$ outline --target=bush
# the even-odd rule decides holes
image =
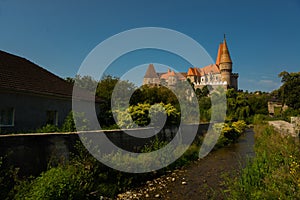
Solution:
[[[7,165],[7,156],[3,157],[0,157],[0,195],[0,199],[8,199],[10,192],[13,188],[15,183],[16,182],[15,177],[18,171],[17,169],[13,169],[13,167]]]
[[[89,128],[89,122],[86,118],[84,113],[79,112],[75,112],[71,111],[66,118],[62,126],[61,131],[64,132],[70,132],[81,131],[88,130]],[[76,126],[75,124],[76,121]]]
[[[89,181],[88,172],[87,170],[82,171],[76,166],[69,165],[65,167],[61,166],[60,167],[52,168],[45,172],[40,175],[39,177],[28,183],[26,190],[27,191],[21,190],[16,194],[15,199],[47,199],[51,200],[62,199],[85,199],[87,193],[88,185],[87,181]]]
[[[256,114],[255,116],[254,114],[253,120],[253,124],[260,124],[264,123],[264,122],[267,118],[267,116],[260,114]]]
[[[57,126],[49,124],[46,125],[36,130],[36,132],[41,133],[49,133],[56,132],[60,132],[59,128]]]

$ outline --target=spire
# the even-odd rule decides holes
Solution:
[[[145,74],[144,78],[158,78],[158,76],[156,72],[153,64],[149,64],[148,68]]]
[[[220,63],[232,63],[229,52],[226,41],[226,37],[224,33],[224,42],[223,40],[221,55],[220,59]]]
[[[219,45],[218,52],[216,60],[216,65],[218,65],[219,67],[221,56],[223,44],[224,43],[220,43]]]

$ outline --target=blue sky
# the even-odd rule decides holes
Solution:
[[[222,41],[225,32],[233,63],[233,71],[239,73],[239,85],[240,89],[252,91],[260,90],[265,91],[270,91],[280,86],[278,75],[281,71],[299,71],[300,67],[300,0],[240,1],[221,1],[211,0],[195,1],[157,0],[147,1],[137,0],[75,1],[5,0],[0,0],[0,49],[7,52],[24,57],[62,77],[73,77],[77,72],[81,64],[90,51],[102,41],[118,33],[129,29],[143,27],[162,27],[172,29],[186,34],[202,45],[214,60],[217,53],[218,44]],[[127,61],[136,58],[141,61],[134,63],[135,65],[147,62],[159,63],[164,62],[181,71],[187,71],[189,66],[183,61],[172,56],[149,51],[140,53],[128,59],[120,60],[110,72],[114,75],[119,76],[131,67],[132,63]]]

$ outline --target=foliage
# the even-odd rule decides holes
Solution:
[[[239,121],[231,123],[218,123],[214,124],[213,128],[215,132],[221,132],[220,137],[219,135],[218,141],[216,145],[216,148],[222,147],[229,144],[237,141],[237,140],[242,134],[245,130],[247,126],[245,122],[246,121],[240,120]]]
[[[89,124],[89,122],[85,116],[86,115],[82,112],[75,112],[71,111],[66,118],[62,126],[61,131],[64,132],[73,132],[77,130],[77,131],[81,131],[88,130]],[[76,121],[76,125],[75,127],[75,123]]]
[[[148,103],[152,105],[159,103],[169,104],[169,103],[178,109],[179,108],[179,104],[177,98],[173,92],[169,89],[168,88],[163,86],[159,87],[151,87],[147,85],[144,85],[142,86],[134,92],[130,100],[130,105],[136,105],[139,103]]]
[[[284,71],[279,74],[279,77],[281,77],[281,81],[283,84],[280,88],[280,96],[283,102],[283,104],[285,103],[291,108],[299,111],[300,109],[300,103],[299,99],[300,93],[300,72],[293,73],[289,73],[285,71]]]
[[[46,125],[36,130],[36,132],[41,133],[48,133],[59,132],[59,128],[57,126],[50,124],[46,124]]]
[[[251,123],[253,122],[253,118],[255,114],[260,114],[264,115],[268,114],[268,105],[267,103],[270,98],[269,94],[265,93],[250,93],[238,92],[233,89],[229,89],[227,92],[227,121],[232,121],[243,120],[247,122],[247,123]]]
[[[163,119],[161,115],[167,115],[167,124],[176,124],[179,120],[180,115],[176,108],[170,104],[159,103],[151,106],[149,103],[138,103],[137,105],[133,105],[126,109],[115,110],[116,116],[117,114],[118,121],[117,123],[119,127],[124,128],[133,128],[139,126],[146,126],[150,124],[150,120],[152,124],[156,124],[157,120]]]
[[[112,95],[116,85],[118,84],[118,86],[117,91],[119,96],[123,96],[121,95],[133,92],[135,88],[134,84],[127,81],[123,81],[118,78],[114,77],[108,75],[103,77],[98,84],[96,91],[96,96],[100,98],[102,100],[99,104],[100,114],[99,112],[98,118],[99,122],[101,125],[101,127],[106,127],[115,126],[115,122],[113,116],[113,114],[111,108]]]
[[[96,199],[101,199],[101,196],[114,198],[117,194],[126,190],[131,187],[139,185],[148,180],[165,173],[166,171],[181,167],[198,158],[198,153],[199,147],[194,144],[190,146],[186,152],[175,162],[171,165],[165,168],[155,172],[136,174],[122,172],[106,167],[99,162],[83,147],[81,143],[77,143],[76,148],[77,152],[72,157],[71,161],[66,164],[51,168],[38,177],[31,180],[26,180],[21,182],[15,187],[13,199]],[[146,153],[155,151],[165,146],[166,143],[157,138],[152,142],[145,146],[142,152]],[[112,162],[133,162],[127,157],[119,153],[115,153],[107,156]],[[136,160],[140,163],[141,167],[146,167],[152,163],[147,160],[147,155]],[[158,162],[164,162],[163,157],[156,161]]]
[[[27,185],[27,191],[21,190],[15,195],[14,199],[54,199],[52,200],[60,199],[86,199],[86,197],[88,186],[87,182],[91,177],[88,176],[88,170],[82,170],[77,166],[69,165],[67,166],[61,166],[54,168],[52,168],[47,171],[42,173],[39,177],[35,179]]]
[[[90,76],[84,75],[86,76],[76,75],[75,78],[67,77],[66,80],[68,82],[74,84],[76,80],[76,86],[77,86],[91,92],[95,92],[96,87],[97,85],[97,81],[93,78]]]
[[[1,157],[0,158],[0,195],[0,199],[9,199],[10,195],[11,197],[10,190],[11,192],[13,188],[16,183],[15,176],[17,175],[18,169],[14,169],[11,165],[10,167],[7,163],[8,154],[7,156]]]
[[[209,122],[211,118],[211,109],[210,111],[211,105],[211,100],[210,98],[205,96],[206,97],[202,97],[198,99],[199,105],[200,121],[203,122]]]
[[[299,158],[300,160],[299,144],[294,138],[288,137],[283,137],[272,128],[266,125],[255,125],[255,136],[256,140],[255,147],[255,157],[251,160],[249,160],[246,168],[242,170],[241,176],[236,178],[234,181],[228,183],[230,194],[230,199],[300,199],[300,167]]]
[[[75,112],[71,111],[66,118],[61,128],[57,126],[50,124],[48,124],[36,130],[36,132],[40,133],[44,133],[63,132],[75,132],[76,130],[75,121],[73,120],[76,120],[77,127],[78,131],[80,131],[87,130],[89,126],[89,122],[86,118],[84,113],[80,112]]]
[[[214,122],[224,122],[226,115],[226,96],[224,88],[220,87],[219,87],[215,89],[214,89],[211,94],[210,96],[211,96],[212,107],[210,108],[211,112],[211,121]]]

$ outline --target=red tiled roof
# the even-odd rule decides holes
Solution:
[[[189,68],[187,74],[189,76],[194,76],[195,74],[194,68]]]
[[[190,76],[202,76],[203,75],[202,68],[199,68],[195,67],[193,68],[189,68],[187,75]]]
[[[213,64],[206,66],[200,69],[202,70],[204,74],[215,73],[213,74],[220,73],[220,71],[217,65],[216,64]]]
[[[5,52],[0,50],[0,89],[4,89],[12,91],[16,91],[30,93],[59,96],[71,98],[73,90],[73,85],[67,82],[61,78],[42,68],[28,60]],[[83,96],[86,95],[86,92],[82,90],[80,96],[83,94]]]
[[[176,76],[178,79],[183,80],[184,80],[187,75],[188,74],[184,72],[180,72],[176,73],[175,72],[170,70],[169,68],[168,71],[165,73],[159,73],[160,77],[160,79],[165,79],[166,81],[169,77],[170,76]]]

